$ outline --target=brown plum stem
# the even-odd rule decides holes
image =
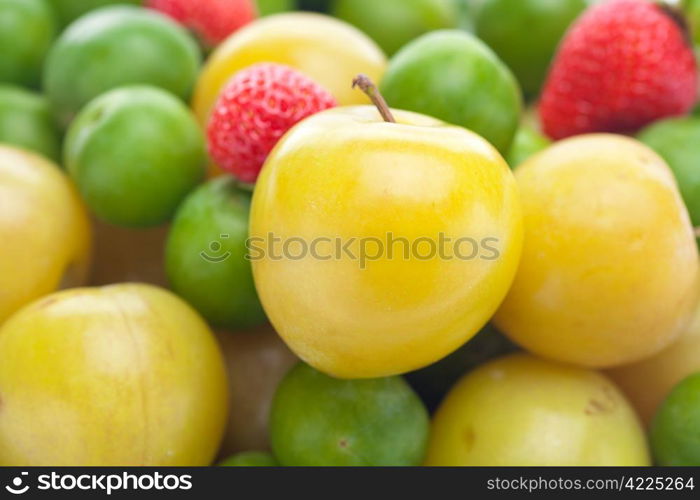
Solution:
[[[396,123],[396,122],[386,101],[370,78],[366,75],[360,74],[352,81],[352,88],[360,88],[371,100],[378,110],[385,122]]]
[[[694,233],[696,237],[696,238],[700,238],[700,227],[695,227],[694,229]]]

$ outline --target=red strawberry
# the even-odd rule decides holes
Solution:
[[[195,33],[207,47],[213,47],[244,25],[257,18],[257,9],[254,0],[146,0],[146,5],[171,17]]]
[[[209,153],[215,163],[244,182],[255,182],[269,153],[284,134],[299,121],[320,111],[336,106],[335,98],[322,87],[303,74],[292,68],[279,64],[263,63],[246,68],[235,75],[223,90],[211,113],[207,129]]]
[[[552,138],[559,139],[578,134],[597,132],[632,133],[659,118],[687,113],[696,101],[698,85],[696,62],[683,20],[668,8],[643,0],[615,0],[589,8],[575,23],[562,41],[544,88],[540,105],[540,114],[544,130]]]

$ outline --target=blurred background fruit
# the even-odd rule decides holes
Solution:
[[[56,24],[54,16],[50,8],[44,0],[0,0],[0,45],[2,52],[0,59],[0,83],[10,83],[27,86],[35,87],[39,84],[44,60],[56,34]]]
[[[251,194],[239,187],[233,178],[226,176],[208,182],[197,189],[180,206],[170,231],[166,247],[166,271],[173,290],[195,307],[213,325],[230,329],[248,328],[266,323],[266,316],[258,299],[253,280],[250,260],[246,258]]]
[[[518,129],[510,149],[506,157],[509,166],[513,169],[523,163],[532,156],[537,153],[546,149],[552,142],[545,136],[533,125],[526,122],[522,122]]]
[[[259,16],[265,16],[283,12],[294,10],[296,6],[295,0],[256,0]]]
[[[270,414],[270,436],[275,455],[282,466],[418,466],[423,458],[428,437],[429,418],[423,404],[407,383],[400,377],[360,380],[337,380],[321,373],[301,362],[287,374],[277,389]]]
[[[102,7],[119,4],[141,5],[143,0],[45,0],[54,10],[59,22],[59,26],[64,27],[70,24],[78,18],[91,11]]]
[[[384,123],[377,110],[369,106],[334,108],[306,119],[285,135],[267,160],[254,191],[250,225],[252,266],[257,291],[270,321],[291,349],[309,364],[329,375],[345,378],[370,378],[406,373],[432,364],[462,346],[484,326],[501,302],[517,269],[522,242],[522,223],[518,192],[510,169],[492,146],[474,133],[416,113],[392,110],[397,123]]]
[[[12,85],[0,84],[0,143],[14,146],[39,153],[56,162],[60,162],[61,136],[53,120],[48,101],[45,97],[37,93]]]
[[[694,226],[700,226],[700,116],[675,118],[659,121],[639,133],[638,138],[653,149],[664,158],[673,171]]]
[[[654,420],[651,431],[651,442],[655,463],[660,466],[700,466],[700,413],[700,371],[678,384],[666,399]]]
[[[677,15],[659,3],[639,0],[610,0],[591,7],[577,19],[562,41],[547,78],[539,106],[543,129],[548,136],[554,139],[561,139],[575,135],[596,132],[634,133],[658,119],[687,113],[693,108],[698,96],[698,69],[694,53],[683,22],[679,21]]]
[[[653,417],[666,397],[674,386],[693,373],[700,372],[700,304],[696,309],[693,321],[683,333],[680,339],[655,356],[637,363],[620,367],[609,371],[608,375],[617,383],[637,410],[645,424],[649,425]]]
[[[427,34],[408,44],[392,58],[381,84],[381,90],[390,106],[433,116],[446,122],[464,127],[484,137],[503,154],[509,150],[520,119],[521,107],[520,91],[514,78],[508,69],[486,45],[469,33],[452,30]]]
[[[93,216],[92,221],[94,240],[93,261],[89,284],[98,286],[128,282],[146,283],[163,287],[167,287],[168,283],[165,273],[164,255],[165,249],[165,243],[169,230],[169,226],[160,226],[152,228],[126,228],[112,225],[104,222]]]
[[[0,247],[0,323],[25,304],[57,289],[78,286],[85,283],[89,271],[91,234],[87,213],[76,191],[59,167],[37,154],[6,146],[0,144],[0,239],[3,243]]]
[[[158,88],[139,85],[118,88],[101,95],[86,106],[71,125],[65,140],[64,150],[65,166],[78,187],[87,204],[98,217],[111,224],[129,227],[147,227],[162,224],[170,219],[181,202],[204,176],[206,160],[204,138],[194,116],[184,104],[174,96]]]
[[[193,102],[193,107],[201,123],[206,124],[211,109],[225,83],[239,70],[258,62],[270,62],[288,65],[300,71],[329,91],[341,105],[368,103],[367,97],[351,88],[351,81],[360,73],[365,73],[376,81],[382,77],[386,63],[385,56],[375,43],[357,29],[343,22],[330,17],[306,13],[288,13],[261,19],[245,27],[229,38],[213,52],[203,69],[196,87]]]
[[[456,0],[414,0],[410,1],[402,0],[332,0],[330,10],[333,15],[357,27],[373,39],[388,55],[392,55],[410,41],[432,30],[457,28],[459,24],[459,7]]]
[[[0,391],[3,396],[3,410],[0,414],[0,465],[160,466],[209,465],[215,456],[226,422],[226,375],[221,353],[209,328],[189,306],[167,291],[146,285],[117,285],[109,287],[69,290],[45,297],[24,308],[5,323],[0,330]]]
[[[511,70],[517,79],[526,97],[533,98],[538,95],[559,42],[569,26],[587,6],[587,0],[481,0],[475,10],[476,35],[492,48],[499,57]]]
[[[67,125],[83,105],[100,94],[116,87],[131,84],[148,84],[165,89],[186,100],[189,96],[199,68],[200,54],[196,42],[183,28],[167,17],[151,10],[127,6],[116,6],[99,9],[81,18],[66,29],[52,47],[47,59],[44,76],[44,88],[54,108],[54,112],[61,124]]]
[[[269,450],[271,446],[268,433],[270,407],[275,392],[281,380],[298,361],[268,324],[254,330],[233,332],[219,332],[217,335],[226,363],[229,381],[229,402],[230,410],[227,428],[219,454],[223,457],[252,450]]]
[[[257,6],[254,0],[144,0],[147,6],[169,16],[191,31],[197,38],[205,49],[213,48],[238,29],[252,21],[257,17]]]
[[[233,467],[275,467],[279,465],[274,457],[270,453],[262,452],[245,452],[230,457],[219,464],[220,466]]]
[[[517,347],[491,325],[487,325],[473,338],[456,351],[436,363],[417,371],[406,374],[405,378],[425,403],[429,410],[434,410],[457,381],[468,372],[482,364],[501,355],[517,350]]]
[[[239,71],[225,86],[216,102],[207,125],[208,147],[210,157],[217,165],[243,182],[254,183],[267,157],[282,136],[298,122],[311,115],[337,105],[334,97],[325,89],[302,73],[288,66],[269,63],[259,63]]]
[[[297,4],[300,9],[305,10],[319,12],[327,13],[330,6],[331,0],[297,0]]]
[[[434,416],[426,464],[430,466],[645,466],[650,464],[645,435],[635,413],[614,384],[599,373],[543,360],[524,354],[516,354],[487,363],[464,377],[451,391]]]
[[[677,339],[688,324],[697,299],[698,270],[698,251],[689,217],[670,169],[652,150],[635,140],[610,134],[591,134],[556,143],[518,167],[515,172],[524,209],[525,243],[519,269],[513,286],[495,317],[495,325],[513,340],[535,354],[561,361],[595,368],[612,367],[635,362],[654,355]]]

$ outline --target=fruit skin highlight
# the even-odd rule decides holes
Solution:
[[[349,82],[359,73],[365,73],[377,82],[383,74],[386,64],[386,57],[375,43],[360,31],[344,22],[319,14],[297,12],[274,15],[259,20],[243,28],[230,37],[214,51],[203,68],[196,86],[192,106],[202,125],[206,124],[211,110],[221,90],[233,75],[245,67],[262,62],[285,64],[300,71],[329,91],[341,105],[362,104],[369,102],[362,93],[353,90]]]
[[[293,68],[279,64],[261,63],[239,71],[224,88],[215,105],[207,126],[208,145],[210,156],[217,165],[246,183],[254,183],[268,155],[284,133],[301,120],[320,111],[336,106],[336,101],[330,93],[315,82]]]
[[[185,197],[204,178],[206,158],[204,136],[190,110],[172,94],[151,86],[136,85],[118,88],[101,95],[89,103],[74,120],[66,136],[64,147],[64,163],[86,202],[99,218],[114,225],[129,227],[147,227],[159,225],[169,220]]]
[[[700,466],[700,428],[698,424],[700,420],[700,371],[684,380],[676,386],[666,399],[654,420],[651,430],[651,442],[655,461],[658,466]]]
[[[334,108],[308,118],[287,133],[269,157],[256,186],[251,212],[251,253],[255,283],[265,311],[280,335],[298,356],[321,371],[340,378],[370,378],[400,374],[427,366],[457,349],[478,332],[491,317],[507,291],[517,267],[522,243],[522,221],[518,194],[511,172],[502,157],[481,136],[416,113],[393,111],[398,123],[384,123],[375,107]],[[460,258],[446,245],[446,258],[418,259],[427,252],[423,246],[403,260],[406,244],[392,244],[393,259],[388,257],[388,249],[374,261],[359,262],[360,238],[374,238],[387,242],[389,233],[414,245],[419,238],[428,238],[438,245],[440,232],[453,241],[467,236],[479,241],[494,237],[499,255],[484,251],[470,259]],[[348,244],[356,259],[344,254],[337,259],[319,260],[308,254],[306,258],[275,260],[259,253],[273,243],[269,235],[285,239],[298,237],[308,242],[327,237]],[[334,254],[335,243],[318,242],[315,253],[322,258]],[[457,249],[462,256],[473,255],[473,247],[466,244]],[[376,254],[376,247],[367,243],[367,255]]]
[[[636,140],[609,134],[591,134],[561,141],[529,159],[514,171],[523,204],[525,240],[521,262],[513,286],[495,317],[495,325],[513,340],[535,354],[560,361],[596,368],[608,368],[638,361],[654,355],[677,339],[689,322],[697,298],[698,274],[698,251],[689,217],[670,169],[656,153]]]
[[[464,127],[482,136],[503,154],[508,152],[519,123],[522,106],[520,91],[512,73],[485,44],[469,33],[456,30],[443,30],[426,34],[407,45],[391,59],[385,76],[381,83],[381,90],[386,100],[392,107],[425,114],[455,125]]]
[[[649,466],[650,462],[645,436],[637,417],[618,389],[605,377],[595,372],[547,361],[525,354],[514,354],[483,365],[462,378],[450,392],[433,418],[429,448],[425,465],[432,466]]]
[[[125,284],[101,288],[74,289],[47,296],[25,307],[6,322],[0,330],[0,389],[4,408],[0,415],[0,464],[20,466],[205,466],[213,462],[226,422],[226,376],[221,354],[212,333],[200,317],[185,303],[167,291],[146,285]]]
[[[399,377],[365,380],[338,380],[323,374],[300,362],[282,380],[273,399],[270,415],[270,436],[275,456],[282,466],[417,466],[423,459],[428,438],[429,416],[421,401],[404,380]]]
[[[539,109],[544,131],[552,138],[557,140],[575,135],[596,132],[633,133],[654,121],[669,116],[685,114],[693,108],[698,95],[698,72],[692,44],[684,27],[680,26],[676,15],[671,15],[655,2],[640,0],[614,0],[590,7],[573,25],[563,40],[553,63],[542,94]]]
[[[81,18],[64,31],[52,47],[47,58],[43,81],[44,89],[52,104],[56,117],[64,127],[88,101],[113,88],[133,84],[147,84],[162,88],[183,99],[188,99],[199,69],[201,55],[194,39],[179,25],[164,15],[147,9],[118,5],[97,10]]]
[[[39,155],[0,144],[0,242],[0,324],[22,306],[57,289],[83,285],[88,278],[91,250],[91,230],[86,209],[77,192],[63,171],[56,165]]]

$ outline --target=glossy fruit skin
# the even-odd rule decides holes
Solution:
[[[282,466],[418,466],[423,459],[428,438],[429,416],[421,401],[401,377],[363,380],[338,380],[321,373],[300,362],[281,382],[273,400],[270,416],[270,437],[275,455]]]
[[[235,33],[214,51],[203,68],[196,86],[192,106],[202,125],[207,122],[211,110],[222,88],[235,73],[248,66],[262,62],[270,62],[288,65],[300,71],[329,91],[341,105],[360,104],[369,102],[363,94],[351,88],[351,81],[360,73],[365,73],[378,83],[386,67],[386,58],[374,42],[358,30],[348,24],[324,15],[297,12],[275,15],[257,21]]]
[[[524,123],[518,129],[513,142],[509,151],[505,158],[511,168],[515,168],[519,165],[523,163],[529,158],[535,154],[547,148],[552,143],[549,139],[541,133],[533,126],[525,123]]]
[[[86,281],[90,262],[91,233],[87,212],[74,187],[58,166],[37,154],[6,146],[0,144],[0,238],[3,242],[0,248],[0,324],[22,306],[57,289],[83,285]]]
[[[525,243],[518,273],[509,293],[495,317],[495,324],[513,340],[535,354],[561,361],[595,368],[612,367],[634,362],[654,355],[678,338],[688,323],[695,304],[698,279],[698,252],[689,218],[670,170],[663,160],[650,149],[633,139],[609,134],[591,134],[561,141],[531,158],[515,170],[524,210]]]
[[[431,429],[431,438],[425,465],[432,466],[649,466],[650,462],[644,432],[634,412],[617,388],[606,378],[598,373],[536,358],[526,354],[514,354],[485,364],[463,377],[451,391],[434,416]]]
[[[207,125],[207,139],[209,155],[218,166],[246,183],[254,183],[267,157],[282,136],[298,122],[311,115],[337,105],[334,97],[325,89],[302,73],[288,66],[269,63],[260,63],[241,70],[227,83],[217,100]]]
[[[143,0],[46,0],[48,4],[52,7],[57,17],[60,26],[64,27],[91,11],[104,7],[117,4],[122,4],[141,5]]]
[[[637,138],[656,151],[667,162],[677,179],[680,190],[694,226],[700,226],[700,171],[697,160],[700,156],[700,117],[684,117],[660,121],[641,131]]]
[[[319,370],[340,378],[371,378],[405,373],[432,364],[461,346],[486,324],[507,291],[518,263],[522,241],[522,223],[518,195],[510,170],[497,152],[480,136],[422,115],[400,111],[394,113],[399,124],[384,123],[372,106],[331,109],[306,119],[286,135],[271,154],[256,184],[251,214],[251,255],[256,286],[264,308],[276,330],[298,356]],[[450,247],[443,253],[447,258],[420,259],[417,254],[426,255],[425,248],[403,258],[407,244],[395,246],[397,254],[390,258],[388,248],[373,262],[360,263],[358,238],[376,238],[387,243],[389,233],[414,245],[419,238],[429,238],[437,247],[440,232],[453,241],[463,237],[497,239],[499,257],[482,251],[472,259],[457,258]],[[318,238],[331,238],[331,245],[316,245],[320,258],[278,259],[260,253],[274,244],[269,235],[287,240],[298,236],[308,243]],[[348,245],[356,258],[331,250],[335,240]]]
[[[100,466],[204,466],[213,461],[226,421],[226,377],[220,351],[209,328],[189,306],[167,291],[146,285],[125,284],[106,287],[69,290],[42,298],[18,312],[0,328],[0,389],[3,395],[4,408],[0,420],[0,465]]]
[[[506,65],[512,70],[526,96],[530,98],[537,96],[544,81],[550,64],[555,54],[557,46],[569,26],[587,6],[586,0],[522,0],[515,2],[511,0],[485,0],[476,10],[476,35],[490,46]]]
[[[455,0],[415,0],[408,2],[404,0],[383,0],[379,2],[372,0],[334,0],[331,4],[331,11],[333,15],[357,27],[371,37],[389,55],[393,55],[406,44],[416,38],[432,30],[456,28],[459,20],[458,6]]]
[[[224,331],[218,332],[217,337],[225,359],[229,382],[229,402],[230,410],[227,428],[220,449],[220,455],[224,457],[250,450],[270,450],[270,445],[268,429],[270,407],[277,387],[282,379],[299,360],[290,351],[271,326],[264,325],[255,329],[235,332]]]
[[[0,57],[0,82],[34,87],[39,83],[43,63],[47,52],[56,34],[56,24],[53,13],[44,0],[0,0],[0,47],[2,47],[2,57]]]
[[[146,0],[146,5],[171,17],[190,30],[198,37],[206,48],[214,47],[235,31],[254,20],[257,16],[257,11],[255,0],[198,0],[194,3],[190,0]]]
[[[700,372],[685,379],[675,387],[661,407],[652,424],[650,437],[655,463],[660,466],[700,466],[700,420]]]
[[[39,153],[56,162],[60,160],[61,138],[50,111],[49,103],[44,96],[16,86],[0,84],[0,142],[5,144]]]
[[[553,63],[542,94],[539,108],[544,131],[553,139],[561,139],[575,135],[596,132],[632,133],[661,118],[684,114],[692,109],[698,97],[698,71],[692,45],[677,20],[656,3],[639,0],[614,0],[593,6],[576,21],[563,40]]]
[[[173,222],[166,246],[166,271],[173,290],[188,301],[213,325],[233,329],[246,328],[263,324],[267,321],[255,290],[250,261],[246,259],[246,245],[251,194],[241,190],[233,178],[227,176],[212,180],[196,189],[181,205]]]
[[[275,467],[279,466],[276,460],[270,453],[264,452],[245,452],[230,457],[219,464],[219,466],[232,467]]]
[[[696,307],[694,318],[678,340],[655,356],[631,365],[627,365],[611,370],[607,373],[622,390],[633,405],[646,425],[649,425],[664,400],[675,386],[685,378],[696,372],[700,372],[700,307]]]
[[[515,79],[510,71],[485,44],[469,33],[453,30],[444,30],[427,34],[408,44],[391,59],[385,76],[381,83],[381,91],[390,106],[433,116],[445,122],[464,127],[482,136],[502,153],[507,152],[517,129],[522,106],[520,92]]]
[[[204,176],[206,160],[204,137],[193,115],[182,102],[170,94],[158,88],[138,85],[118,88],[99,96],[85,107],[71,125],[64,142],[64,163],[86,202],[98,217],[111,224],[129,227],[147,227],[162,224],[173,216],[179,204]]]
[[[162,14],[146,9],[129,6],[114,6],[100,9],[81,18],[63,32],[51,49],[47,58],[44,76],[44,90],[52,103],[56,117],[64,126],[69,123],[81,107],[97,96],[116,87],[134,84],[147,84],[162,88],[183,99],[188,98],[197,75],[201,57],[196,43],[186,30]]]

